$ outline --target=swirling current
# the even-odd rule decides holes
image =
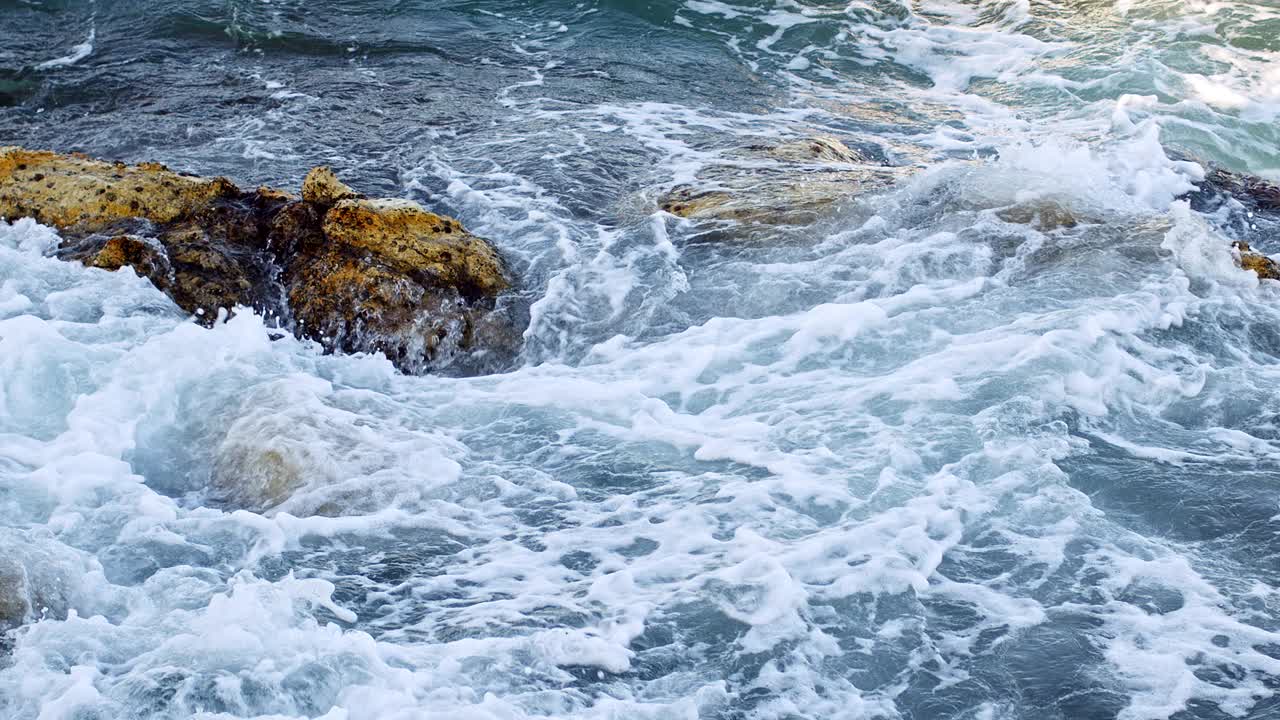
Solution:
[[[0,717],[27,720],[146,718],[851,720],[1280,719],[1280,286],[1237,268],[1232,241],[1280,253],[1280,223],[1229,204],[1211,213],[1186,202],[1209,165],[1280,181],[1280,2],[1251,0],[0,0],[0,141],[295,188],[310,167],[327,163],[355,187],[444,211],[493,243],[511,265],[528,318],[520,358],[502,373],[402,375],[383,356],[327,354],[246,311],[205,329],[133,271],[108,272],[51,257],[58,233],[29,219],[0,224],[0,581],[40,595],[33,614],[0,641]],[[725,172],[788,172],[782,160],[741,149],[832,136],[896,179],[870,188],[851,181],[834,203],[800,223],[699,222],[659,209],[662,193]],[[219,462],[268,451],[304,469],[306,484],[272,508],[243,508],[210,488]]]

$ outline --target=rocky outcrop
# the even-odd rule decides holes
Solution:
[[[303,182],[301,197],[269,187],[244,192],[228,179],[191,177],[150,162],[133,166],[21,148],[0,148],[0,218],[29,217],[61,229],[64,240],[56,254],[110,271],[129,266],[207,324],[236,305],[250,307],[336,352],[382,351],[406,372],[422,372],[453,364],[467,368],[466,357],[483,357],[486,369],[518,350],[519,332],[505,316],[495,314],[497,299],[512,283],[498,251],[451,218],[431,213],[410,200],[369,199],[341,182],[328,167],[314,168]]]
[[[886,189],[910,173],[910,168],[888,167],[883,161],[852,149],[836,138],[817,136],[776,145],[746,147],[727,154],[723,161],[705,168],[695,183],[678,186],[660,196],[658,202],[660,209],[679,217],[694,220],[727,221],[750,226],[786,226],[807,225],[832,212],[840,201],[866,193]]]

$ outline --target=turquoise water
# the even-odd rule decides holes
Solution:
[[[401,376],[381,357],[327,356],[246,313],[206,330],[142,279],[51,259],[57,233],[26,220],[0,227],[0,575],[38,608],[0,654],[0,717],[53,718],[606,718],[1201,719],[1280,717],[1280,290],[1235,267],[1231,240],[1280,253],[1280,221],[1229,205],[1209,215],[1179,200],[1201,180],[1200,160],[1280,181],[1280,2],[1030,1],[304,2],[0,2],[0,142],[141,161],[292,188],[317,163],[371,194],[414,198],[492,240],[515,268],[530,324],[518,366],[488,377]],[[742,163],[741,147],[831,134],[900,178],[888,189],[851,190],[812,224],[746,230],[681,220],[656,209],[661,192]],[[219,479],[268,452],[301,471],[307,483],[279,506],[254,506]],[[1009,208],[1057,206],[1079,222],[1055,228],[1008,221]]]

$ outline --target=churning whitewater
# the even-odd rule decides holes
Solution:
[[[29,217],[0,223],[0,713],[15,720],[258,719],[1042,720],[1280,718],[1280,285],[1241,268],[1239,246],[1280,254],[1280,208],[1205,194],[1213,168],[1280,182],[1280,4],[1273,0],[161,0],[0,0],[0,145],[74,152],[295,189],[310,168],[325,164],[373,196],[409,199],[456,218],[499,250],[516,279],[510,294],[523,328],[518,356],[495,372],[406,374],[380,353],[334,353],[245,308],[202,323],[129,266],[113,271],[59,258],[60,232]]]

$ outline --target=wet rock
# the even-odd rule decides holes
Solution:
[[[770,156],[782,160],[797,162],[817,162],[859,164],[869,164],[875,161],[863,154],[851,149],[840,140],[830,136],[815,136],[810,138],[784,143],[774,146],[756,146]]]
[[[158,240],[136,235],[117,235],[109,239],[94,253],[85,259],[87,265],[111,271],[115,271],[127,266],[132,267],[138,275],[148,278],[159,289],[166,290],[172,286],[174,281],[174,272],[165,248]]]
[[[461,298],[450,292],[431,293],[421,284],[385,264],[356,257],[340,251],[332,251],[314,255],[302,256],[291,265],[287,279],[290,306],[297,322],[328,349],[349,352],[361,350],[381,351],[400,367],[417,372],[444,350],[443,344],[452,336],[457,342],[456,349],[471,340],[463,324],[467,309]]]
[[[9,557],[0,557],[0,633],[13,629],[26,622],[32,617],[32,602],[25,569],[19,562]]]
[[[256,194],[260,201],[265,202],[275,202],[281,204],[297,201],[299,197],[283,190],[266,186],[261,186],[256,190]]]
[[[1280,265],[1267,256],[1253,251],[1248,244],[1242,241],[1237,241],[1232,245],[1237,251],[1240,265],[1242,269],[1255,272],[1260,279],[1280,280]]]
[[[1265,179],[1213,165],[1184,152],[1176,150],[1169,153],[1171,159],[1182,162],[1194,162],[1206,168],[1204,177],[1195,191],[1183,196],[1193,210],[1206,214],[1210,222],[1229,237],[1233,238],[1239,264],[1243,269],[1254,271],[1260,279],[1280,280],[1280,265],[1265,255],[1251,249],[1250,240],[1267,246],[1269,240],[1280,239],[1280,185]]]
[[[1269,180],[1234,171],[1206,162],[1187,153],[1175,150],[1168,152],[1172,160],[1187,163],[1195,163],[1205,169],[1203,178],[1195,190],[1179,198],[1187,201],[1192,209],[1205,215],[1214,226],[1234,240],[1263,243],[1272,238],[1280,238],[1280,185]]]
[[[65,617],[79,591],[79,582],[91,568],[71,549],[50,546],[45,539],[37,540],[26,533],[11,529],[0,529],[0,635],[46,616],[58,618]]]
[[[302,199],[307,202],[322,207],[329,207],[344,199],[364,197],[340,181],[329,167],[322,166],[312,169],[305,177],[302,188]]]
[[[882,162],[850,148],[836,138],[819,136],[770,146],[752,146],[728,154],[722,162],[703,169],[696,183],[677,187],[658,198],[659,208],[678,217],[695,220],[728,221],[750,226],[797,226],[810,224],[833,211],[839,203],[859,195],[886,189],[912,172],[909,168],[887,167]]]
[[[243,432],[247,428],[237,428],[219,448],[211,475],[212,488],[218,500],[232,507],[262,512],[278,506],[290,498],[294,492],[310,483],[326,483],[334,480],[331,466],[313,447],[289,440],[288,428],[258,427],[251,436]]]
[[[272,312],[281,307],[281,290],[274,282],[271,258],[248,241],[253,229],[236,227],[224,217],[206,219],[191,218],[165,226],[127,221],[108,226],[107,232],[84,235],[64,230],[64,241],[56,252],[58,257],[113,271],[128,265],[173,299],[179,307],[194,314],[205,325],[215,322],[219,311],[245,306],[261,312]]]
[[[268,272],[249,252],[244,259],[232,249],[211,242],[207,236],[195,229],[163,236],[174,271],[174,282],[168,293],[180,307],[194,313],[206,323],[211,323],[220,310],[233,308],[239,305],[250,307],[260,311],[268,311],[274,307],[268,282]]]
[[[183,218],[219,199],[239,196],[240,190],[223,176],[210,179],[186,176],[170,171],[162,165],[149,163],[132,166],[95,160],[79,155],[61,155],[44,151],[31,151],[15,147],[0,148],[0,216],[9,218],[30,217],[42,223],[62,228],[99,229],[113,222],[129,218],[145,219],[154,223],[169,223]]]
[[[1075,213],[1060,203],[1052,201],[1039,202],[1041,203],[1016,205],[997,211],[996,216],[1007,223],[1029,225],[1043,232],[1066,228],[1076,227],[1080,222]]]
[[[323,215],[318,233],[310,224],[319,214],[300,208],[291,209],[278,224],[301,250],[288,263],[284,278],[294,319],[329,349],[347,352],[370,350],[383,352],[402,369],[418,373],[445,359],[483,349],[513,353],[509,334],[494,331],[483,319],[490,317],[494,299],[511,286],[501,258],[490,244],[470,234],[456,220],[429,212],[409,200],[341,199]]]
[[[357,200],[345,199],[333,206],[324,217],[323,232],[328,240],[350,250],[370,253],[388,266],[423,279],[429,284],[449,287],[466,297],[473,298],[496,295],[509,287],[502,263],[493,247],[484,241],[466,232],[456,220],[428,212],[414,202],[405,200]]]
[[[179,174],[151,162],[134,166],[17,148],[0,148],[0,215],[10,218],[30,217],[63,230],[57,256],[109,270],[129,266],[203,321],[212,324],[220,311],[244,305],[282,322],[297,334],[321,342],[328,351],[384,352],[402,369],[415,373],[448,366],[455,370],[496,369],[495,359],[517,353],[519,335],[508,315],[494,312],[498,297],[512,286],[510,276],[499,254],[488,242],[467,232],[458,221],[431,212],[408,200],[368,199],[340,181],[328,167],[315,168],[305,178],[300,197],[268,186],[244,193],[226,178],[206,179]],[[460,355],[484,357],[483,363],[455,362]]]
[[[1202,212],[1214,212],[1233,200],[1239,203],[1245,211],[1259,214],[1280,216],[1280,186],[1265,179],[1209,165],[1203,180],[1196,191],[1186,196],[1194,210]]]

